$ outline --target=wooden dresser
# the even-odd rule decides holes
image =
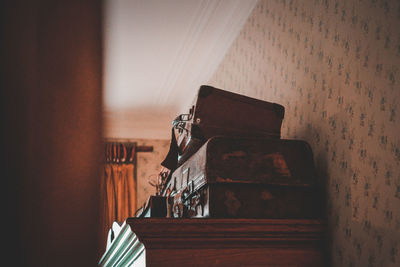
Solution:
[[[142,218],[128,218],[122,226],[121,230],[110,245],[99,262],[99,266],[250,266],[325,266],[325,229],[319,220],[259,219],[204,219]]]

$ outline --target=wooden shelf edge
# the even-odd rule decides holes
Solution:
[[[320,246],[324,239],[325,226],[320,220],[260,219],[184,219],[162,218],[129,218],[126,222],[136,234],[141,242],[145,245],[146,249],[171,248],[211,248],[228,247],[232,248],[249,247],[296,247],[301,244],[304,247],[311,247]]]

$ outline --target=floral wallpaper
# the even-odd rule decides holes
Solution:
[[[137,182],[137,208],[140,208],[147,200],[149,196],[155,194],[155,188],[148,181],[155,181],[156,178],[160,171],[162,166],[160,165],[168,153],[170,144],[170,140],[142,139],[134,139],[130,141],[137,142],[137,146],[153,146],[153,152],[137,152],[137,168],[136,172]]]
[[[400,97],[400,1],[378,0],[351,1],[347,0],[309,0],[305,1],[287,0],[267,0],[259,2],[209,83],[213,86],[284,105],[286,112],[282,128],[282,138],[302,139],[308,141],[313,149],[323,201],[325,202],[328,228],[330,260],[333,266],[400,266],[400,107],[398,103]]]

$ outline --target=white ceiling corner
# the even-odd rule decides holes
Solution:
[[[174,117],[187,109],[199,86],[207,83],[227,52],[258,0],[105,0],[104,37],[104,93],[106,137],[127,138],[143,138],[168,139],[171,129],[171,122]]]

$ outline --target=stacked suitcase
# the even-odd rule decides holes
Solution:
[[[193,104],[188,113],[175,118],[170,151],[162,164],[172,171],[162,186],[161,197],[163,205],[147,206],[147,210],[167,209],[167,211],[153,214],[167,214],[171,217],[184,218],[201,217],[224,218],[318,218],[320,210],[316,195],[316,179],[311,148],[305,141],[280,139],[280,131],[284,113],[284,106],[255,99],[208,86],[201,86]]]

